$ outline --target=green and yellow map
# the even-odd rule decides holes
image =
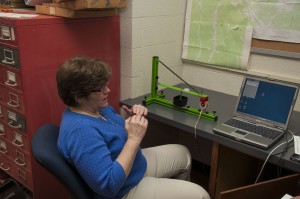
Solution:
[[[256,38],[266,40],[300,43],[300,0],[188,0],[186,15],[185,31],[182,58],[188,60],[235,69],[247,70],[251,47],[251,42],[252,38]]]

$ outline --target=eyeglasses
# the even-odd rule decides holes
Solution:
[[[108,82],[105,86],[100,89],[91,90],[91,92],[101,92],[102,93],[107,92],[109,88],[108,89],[108,84],[109,84]]]

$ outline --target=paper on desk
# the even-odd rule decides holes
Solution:
[[[299,155],[300,155],[300,137],[298,136],[294,136],[294,145],[295,153]]]
[[[39,15],[33,14],[26,14],[12,13],[1,13],[0,11],[0,17],[16,18],[30,18],[38,16]]]
[[[291,195],[287,194],[286,194],[280,199],[291,199],[293,197]]]
[[[286,194],[280,199],[291,199],[293,197],[291,195],[287,194]]]

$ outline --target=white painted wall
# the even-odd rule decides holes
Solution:
[[[186,0],[128,0],[128,8],[124,9],[120,11],[121,19],[121,99],[132,98],[146,94],[150,92],[151,78],[152,56],[159,56],[160,60],[191,84],[205,88],[214,90],[233,95],[237,95],[242,81],[243,73],[238,73],[208,66],[183,62],[181,58],[186,4]],[[300,61],[298,60],[255,54],[251,54],[249,62],[250,66],[248,73],[271,77],[300,83]],[[177,78],[161,66],[160,67],[159,74],[161,82],[171,84],[175,84],[180,82]],[[298,96],[295,109],[300,112],[300,101]]]

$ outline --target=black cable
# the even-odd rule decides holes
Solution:
[[[286,153],[288,148],[287,147],[288,143],[282,152],[277,164],[277,177],[281,177],[282,169],[283,169],[284,157]]]
[[[287,137],[287,132],[285,135],[285,139],[287,143],[285,147],[282,151],[272,155],[277,155],[281,154],[281,155],[278,161],[277,168],[277,174],[279,178],[281,176],[281,172],[283,167],[284,159],[284,157],[286,153],[289,149],[290,147],[294,146],[294,143],[292,142],[287,142],[288,138]],[[300,132],[298,132],[295,134],[294,134],[291,132],[290,132],[292,135],[293,136]],[[289,131],[288,129],[287,131]]]
[[[280,177],[284,161],[284,157],[283,159],[285,153],[286,153],[288,145],[292,142],[287,142],[287,143],[283,150],[282,151],[282,152],[277,163],[277,168],[276,166],[277,170],[277,177]],[[285,133],[285,141],[287,141],[287,133]]]
[[[277,152],[279,153],[275,153],[272,155],[277,155],[287,152],[289,148],[290,148],[295,145],[292,144],[287,147],[286,148],[286,152],[285,150],[283,151]]]

